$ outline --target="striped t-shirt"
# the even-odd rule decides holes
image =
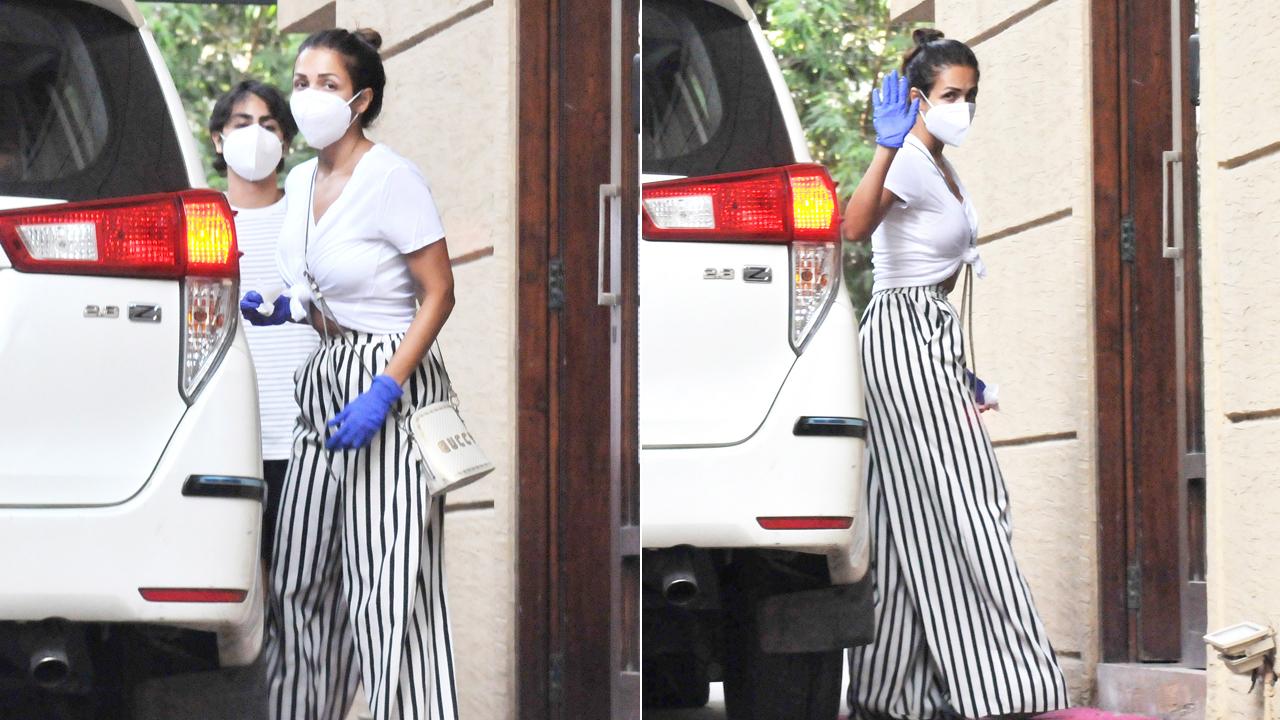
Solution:
[[[290,458],[293,429],[299,410],[294,398],[294,373],[318,344],[318,336],[309,325],[288,323],[278,326],[254,326],[244,323],[257,378],[262,434],[262,452],[264,460],[277,460]],[[234,208],[238,245],[243,254],[240,260],[241,291],[258,290],[269,303],[283,290],[276,260],[276,247],[286,208],[286,200],[282,197],[278,202],[263,208]]]

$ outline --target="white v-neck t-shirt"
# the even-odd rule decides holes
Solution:
[[[300,164],[289,173],[284,186],[289,203],[280,238],[278,260],[280,275],[286,287],[293,287],[304,281],[304,270],[309,270],[337,322],[348,329],[375,334],[390,334],[406,331],[416,312],[417,286],[403,257],[446,236],[428,184],[415,165],[382,144],[376,144],[361,157],[340,194],[316,223],[311,205],[312,185],[317,159]]]
[[[885,289],[936,285],[948,279],[965,263],[970,263],[981,278],[986,273],[976,248],[978,225],[976,212],[958,175],[947,160],[943,161],[960,190],[963,202],[952,193],[927,147],[915,135],[908,134],[903,146],[895,155],[887,175],[884,187],[900,199],[891,205],[881,224],[872,233],[873,267],[873,292]]]

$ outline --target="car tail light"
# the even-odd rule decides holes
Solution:
[[[175,193],[50,206],[0,212],[0,241],[15,269],[23,272],[173,279],[182,280],[181,364],[179,386],[185,401],[192,402],[233,338],[236,319],[235,303],[238,287],[238,252],[231,209],[222,193],[206,190],[194,190]]]
[[[823,166],[812,164],[798,164],[785,167],[712,176],[647,183],[643,190],[643,238],[654,241],[687,241],[785,244],[790,246],[791,282],[790,343],[799,353],[820,322],[835,293],[839,278],[839,217],[834,183]]]
[[[761,527],[767,530],[806,530],[829,529],[847,529],[852,526],[853,518],[846,516],[780,516],[778,517],[758,517],[757,520]]]
[[[150,602],[209,603],[242,603],[249,593],[245,590],[227,589],[195,588],[140,588],[139,592],[144,599]]]

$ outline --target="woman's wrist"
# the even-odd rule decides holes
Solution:
[[[392,362],[387,365],[382,374],[388,377],[398,385],[403,386],[408,379],[408,373],[396,366],[394,358]]]

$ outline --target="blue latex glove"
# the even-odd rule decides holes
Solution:
[[[994,386],[990,386],[966,368],[965,372],[966,380],[973,392],[976,403],[981,411],[999,408],[998,387]]]
[[[901,77],[895,69],[884,80],[880,89],[873,91],[873,123],[877,134],[876,141],[879,145],[890,148],[901,148],[907,135],[913,128],[917,119],[919,103],[918,99],[908,104],[909,90],[906,79]]]
[[[247,321],[256,326],[267,326],[284,324],[290,317],[289,297],[282,294],[275,299],[271,315],[265,316],[259,310],[259,306],[265,301],[258,291],[248,291],[240,302],[241,314]]]
[[[333,418],[326,423],[329,428],[339,426],[326,442],[325,446],[329,449],[358,449],[368,444],[374,435],[386,423],[386,417],[392,406],[403,395],[403,390],[396,381],[383,373],[374,377],[369,388],[349,403]]]
[[[975,399],[979,405],[985,404],[986,383],[979,378],[972,372],[966,369],[965,372],[966,378],[974,395]]]

